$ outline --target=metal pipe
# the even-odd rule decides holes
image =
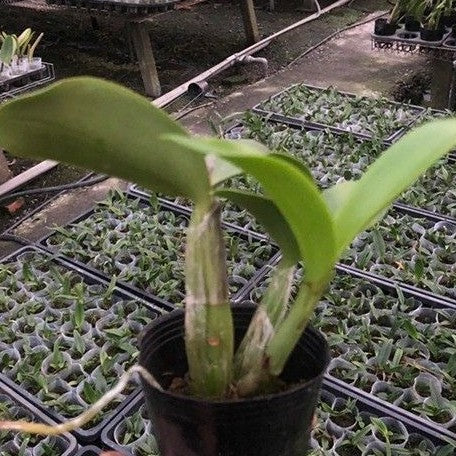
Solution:
[[[268,76],[268,72],[269,64],[267,59],[263,57],[255,57],[248,55],[243,57],[239,58],[239,63],[259,63],[262,65],[264,73],[264,77]]]
[[[167,93],[152,102],[159,107],[165,107],[177,98],[187,92],[188,84],[204,81],[234,65],[239,59],[257,52],[270,44],[270,42],[285,34],[298,28],[303,25],[312,21],[329,12],[334,9],[344,5],[353,0],[338,0],[338,1],[297,22],[250,46],[241,51],[230,56],[216,65],[190,80],[184,83]]]
[[[57,162],[49,160],[46,160],[23,172],[9,180],[0,186],[0,197],[10,192],[36,178],[52,169],[59,164]]]

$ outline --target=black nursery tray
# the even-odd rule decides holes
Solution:
[[[52,64],[43,62],[42,67],[38,69],[11,78],[5,81],[0,81],[0,101],[28,90],[35,87],[42,85],[55,79],[54,68]]]
[[[391,205],[402,213],[406,213],[414,216],[426,218],[437,222],[443,220],[455,224],[456,218],[449,215],[438,212],[438,208],[434,211],[416,206],[411,203],[403,203],[400,199]],[[314,134],[321,135],[328,133],[313,127],[298,125],[291,125],[278,120],[268,119],[263,122],[275,128],[284,126],[288,129],[301,132],[304,135]],[[241,121],[227,129],[224,136],[228,139],[236,140],[249,137],[248,128]],[[427,113],[430,118],[446,116],[449,114],[442,111],[428,110]],[[136,185],[132,185],[129,190],[135,194],[147,195],[147,193]],[[456,158],[452,153],[447,158],[448,166],[454,165]],[[344,135],[347,139],[351,134],[354,139],[356,137],[352,134],[344,132],[345,133],[338,132],[337,135]],[[367,144],[369,140],[357,138],[358,144]],[[318,176],[321,172],[318,169],[314,178],[319,181]],[[384,147],[385,149],[390,146],[385,143]],[[334,153],[337,161],[337,155],[340,151]],[[307,164],[311,169],[312,174],[314,174],[312,167]],[[323,178],[327,179],[328,175],[324,174]],[[289,153],[292,153],[292,148],[290,148]],[[300,157],[296,158],[306,161]]]
[[[402,26],[396,30],[395,34],[386,36],[382,35],[377,35],[374,33],[372,33],[372,39],[378,42],[387,43],[391,43],[398,42],[410,45],[413,45],[425,47],[439,47],[445,44],[445,42],[449,40],[451,33],[451,28],[447,28],[441,40],[433,41],[427,41],[421,39],[419,31],[407,31],[404,26]]]
[[[32,456],[44,454],[51,456],[71,456],[75,455],[77,448],[77,443],[75,438],[69,434],[64,434],[57,437],[37,438],[34,443],[24,444],[26,448],[21,449],[25,452],[20,452],[22,442],[25,442],[26,436],[19,438],[17,433],[9,433],[2,431],[0,438],[0,455],[17,455]],[[11,418],[37,422],[53,425],[55,422],[48,418],[45,414],[6,385],[0,382],[0,407],[6,407],[7,413],[12,415]],[[53,448],[52,452],[40,453],[45,450],[43,445],[49,445]]]
[[[264,106],[270,102],[275,102],[284,97],[296,88],[302,87],[317,94],[326,92],[331,88],[324,88],[311,85],[301,84],[296,84],[274,95],[267,100],[258,104],[251,111],[268,119],[282,122],[289,125],[308,127],[318,129],[328,129],[337,133],[351,133],[356,136],[365,139],[372,139],[377,138],[387,143],[392,143],[401,137],[414,123],[424,112],[424,108],[413,105],[409,105],[388,100],[388,105],[392,107],[402,107],[410,111],[410,119],[402,127],[398,127],[384,137],[380,138],[378,134],[357,132],[352,130],[347,127],[340,127],[327,123],[317,122],[300,118],[296,115],[289,115],[279,112],[270,110],[269,108]],[[349,100],[370,100],[370,98],[358,96],[351,93],[340,91],[334,91],[340,96]]]
[[[113,282],[105,281],[43,250],[33,247],[24,247],[1,261],[2,286],[2,339],[0,343],[2,370],[0,379],[56,422],[62,422],[87,408],[84,398],[96,391],[108,388],[108,381],[115,383],[137,353],[136,338],[145,324],[172,308],[150,300],[146,302],[138,296],[122,289]],[[99,437],[104,426],[123,409],[128,402],[135,397],[138,391],[136,387],[127,392],[124,400],[102,416],[97,423],[73,432],[81,443],[91,443]],[[64,417],[62,408],[58,409],[50,404],[64,397],[64,401],[60,406],[70,410]],[[46,383],[48,390],[43,391],[42,383]],[[34,365],[41,368],[33,369]]]
[[[397,414],[387,406],[378,403],[325,380],[321,395],[321,400],[317,410],[318,423],[312,434],[313,455],[332,454],[361,454],[357,448],[349,445],[350,440],[354,442],[355,431],[361,431],[363,425],[370,427],[364,436],[359,440],[359,444],[367,446],[372,452],[367,454],[374,454],[374,450],[379,450],[378,456],[389,454],[381,450],[381,444],[374,434],[371,418],[384,419],[389,429],[397,427],[405,432],[405,447],[410,450],[400,454],[406,456],[412,456],[419,445],[428,451],[422,455],[434,456],[436,451],[446,446],[447,442],[440,436],[420,422]],[[102,433],[102,439],[103,445],[121,453],[126,456],[151,456],[158,455],[152,425],[146,416],[143,397],[139,396],[125,409],[123,414],[115,419]],[[346,407],[359,423],[352,423],[345,427],[338,418],[341,410]],[[340,447],[345,447],[345,453],[332,452]]]
[[[100,456],[102,452],[102,450],[95,446],[91,446],[93,445],[90,446],[82,447],[77,453],[75,456]]]
[[[137,246],[129,244],[123,246],[123,254],[132,256],[133,266],[116,265],[113,273],[111,262],[115,259],[103,260],[103,265],[95,264],[99,259],[93,258],[83,260],[70,255],[70,248],[62,252],[62,245],[57,242],[55,236],[60,233],[53,233],[43,238],[39,243],[42,247],[59,255],[74,264],[105,280],[118,273],[119,284],[133,293],[141,293],[165,305],[170,302],[172,306],[183,301],[183,292],[179,291],[178,283],[173,288],[174,297],[166,296],[156,296],[163,292],[159,290],[156,294],[147,287],[151,287],[149,280],[146,286],[138,282],[139,273],[135,273],[130,279],[130,276],[137,261],[142,261],[141,256],[147,252],[137,252]],[[257,264],[240,264],[245,257],[238,259],[235,264],[233,259],[227,263],[236,271],[242,272],[245,276],[230,277],[230,287],[233,301],[243,296],[251,281],[264,274],[267,266],[275,257],[278,251],[277,247],[271,245],[264,236],[259,235],[234,227],[225,225],[235,250],[238,244],[251,247],[255,243],[258,247]],[[192,211],[188,208],[181,207],[161,199],[157,201],[157,206],[152,208],[147,197],[128,195],[113,195],[114,206],[117,198],[124,199],[127,206],[136,204],[145,211],[134,212],[135,216],[140,214],[145,218],[137,223],[148,223],[146,211],[151,210],[155,216],[161,212],[174,219],[176,230],[183,224],[187,224]],[[83,244],[85,233],[81,232],[79,238],[78,224],[90,221],[92,216],[99,214],[104,203],[99,204],[100,211],[93,209],[86,212],[67,225],[64,229],[69,230],[73,229],[79,239],[73,243],[86,252]],[[111,227],[109,236],[114,236],[115,231],[121,231],[120,223],[116,219]],[[152,245],[147,245],[148,252],[154,255],[154,249]],[[173,279],[177,276],[175,268],[173,270]],[[104,219],[103,224],[111,223]],[[144,232],[143,225],[141,225],[142,234]],[[107,265],[104,271],[99,270]],[[132,211],[137,210],[132,206]]]
[[[434,431],[438,435],[445,436],[456,440],[456,414],[452,412],[446,423],[441,423],[431,409],[437,402],[441,409],[450,410],[448,402],[454,399],[455,383],[452,379],[450,370],[452,343],[452,328],[456,320],[456,305],[447,303],[438,296],[410,290],[379,277],[371,277],[345,266],[338,266],[336,275],[330,288],[319,304],[312,324],[326,334],[332,355],[326,378],[361,396],[411,419]],[[266,283],[262,282],[253,285],[248,296],[249,301],[258,302],[264,292]],[[292,295],[296,294],[298,281],[303,272],[299,270],[292,286]]]

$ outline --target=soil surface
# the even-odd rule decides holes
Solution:
[[[143,94],[143,88],[138,66],[132,55],[126,33],[124,16],[98,16],[96,26],[86,12],[68,9],[64,7],[47,5],[45,0],[24,0],[7,4],[0,3],[0,29],[12,33],[20,33],[24,28],[29,27],[45,34],[37,54],[42,56],[44,60],[54,64],[58,79],[79,75],[90,75],[112,79]],[[150,34],[164,93],[184,82],[245,47],[245,36],[238,3],[227,0],[212,0],[182,9],[156,14],[150,30]],[[273,74],[287,65],[306,50],[334,32],[360,19],[370,12],[389,8],[387,1],[354,0],[348,7],[338,8],[329,14],[282,37],[256,55],[268,58],[269,74]],[[267,36],[305,17],[307,13],[299,11],[302,0],[276,0],[274,12],[266,10],[270,1],[256,0],[256,10],[261,35]],[[244,66],[237,66],[211,80],[210,91],[219,99],[240,89],[265,76],[261,65],[251,64]],[[30,183],[26,188],[47,187],[78,180],[86,172],[60,165],[54,170]],[[54,194],[25,197],[25,204],[13,216],[6,211],[0,212],[0,230],[3,231]],[[192,100],[184,98],[170,107],[170,111],[178,109]],[[26,168],[32,164],[19,159],[14,162],[14,168]],[[328,0],[320,0],[322,8],[332,2]],[[178,6],[185,6],[185,1]]]

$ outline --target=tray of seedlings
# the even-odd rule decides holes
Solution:
[[[367,139],[377,138],[383,141],[390,142],[398,140],[425,110],[421,107],[394,102],[384,98],[373,98],[357,96],[353,94],[338,91],[332,87],[323,88],[302,84],[296,84],[264,101],[253,108],[253,112],[271,119],[281,121],[299,126],[311,126],[323,129],[328,128],[336,132],[349,132],[359,137]]]
[[[292,127],[280,122],[266,121],[256,114],[247,113],[242,123],[236,125],[227,131],[226,136],[233,139],[249,138],[263,143],[270,148],[286,154],[290,154],[302,161],[308,166],[315,180],[321,188],[326,188],[338,182],[342,179],[355,180],[359,178],[370,163],[385,150],[386,146],[381,141],[371,140],[361,140],[350,134],[335,134],[330,131],[320,131],[306,127]],[[441,160],[400,197],[396,206],[403,211],[429,218],[434,219],[437,213],[441,218],[456,224],[456,190],[453,185],[456,178],[456,170],[453,157],[449,156]],[[237,178],[231,181],[231,185],[237,185],[244,178]],[[250,189],[256,188],[251,185]]]
[[[427,456],[451,456],[453,449],[445,439],[413,420],[396,416],[386,407],[361,399],[351,392],[327,382],[323,387],[317,414],[317,422],[312,434],[312,450],[309,456],[337,455],[344,456],[369,455],[384,456],[410,456],[414,455]],[[147,417],[143,398],[139,395],[125,411],[102,432],[103,445],[128,456],[150,456],[159,455],[151,421]]]
[[[330,288],[320,303],[312,324],[326,335],[330,347],[332,358],[328,370],[327,379],[354,392],[358,395],[386,405],[397,414],[409,417],[440,435],[456,439],[456,411],[454,404],[456,397],[456,352],[454,348],[454,334],[456,326],[456,304],[451,305],[435,296],[431,297],[418,292],[412,292],[380,278],[370,280],[340,265]],[[248,296],[249,301],[259,302],[268,282],[269,277],[253,285]],[[302,276],[302,268],[296,274],[292,290],[294,295]]]
[[[77,450],[77,443],[75,438],[71,434],[66,434],[59,436],[46,437],[2,431],[0,431],[0,455],[5,456],[74,456]],[[0,382],[0,420],[17,420],[34,421],[49,424],[56,424],[39,410],[26,400],[7,386]]]
[[[379,275],[387,278],[392,281],[403,283],[405,288],[417,288],[440,295],[449,302],[456,302],[456,224],[443,220],[436,221],[403,213],[396,209],[391,209],[380,223],[357,236],[342,258],[341,263],[365,272],[369,275]]]
[[[14,95],[20,92],[54,79],[54,72],[52,64],[42,62],[41,57],[36,57],[34,54],[37,47],[42,38],[42,33],[38,35],[29,28],[27,28],[18,36],[13,34],[9,35],[4,32],[0,32],[0,98]]]
[[[156,199],[149,201],[143,198],[115,192],[105,200],[64,228],[56,228],[55,232],[40,241],[42,246],[63,256],[75,264],[105,278],[115,275],[122,284],[131,289],[139,290],[158,299],[167,301],[173,304],[180,304],[185,297],[184,280],[184,264],[185,232],[191,212]],[[269,243],[265,238],[228,227],[225,233],[225,241],[227,249],[229,282],[231,295],[235,298],[241,296],[251,280],[258,274],[262,274],[265,267],[276,255],[278,249]]]
[[[102,280],[49,253],[35,247],[24,247],[0,262],[0,310],[2,317],[0,324],[0,380],[5,383],[58,423],[77,416],[100,398],[136,360],[138,352],[136,340],[143,327],[164,312],[171,310],[171,306],[163,307],[153,301],[142,300],[138,294],[133,294],[118,287],[114,277],[110,282]],[[117,415],[137,392],[137,387],[132,385],[86,427],[74,432],[80,442],[92,442],[98,438],[102,429],[111,418]]]

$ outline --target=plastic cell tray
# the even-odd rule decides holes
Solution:
[[[28,264],[28,256],[38,256],[50,262],[51,266],[57,266],[66,272],[71,272],[87,285],[107,289],[110,285],[109,281],[104,281],[88,272],[69,263],[41,249],[34,247],[23,247],[0,262],[3,266],[18,261],[22,264]],[[150,300],[140,300],[139,296],[115,286],[110,297],[113,305],[122,302],[135,302],[135,309],[144,309],[151,318],[156,318],[164,312],[172,310],[172,307],[168,305],[164,306],[160,303]],[[114,410],[107,412],[102,421],[91,427],[73,431],[79,442],[90,443],[96,441],[105,425],[120,412],[125,405],[137,394],[138,390],[134,389]],[[63,422],[67,419],[54,408],[45,404],[10,377],[4,371],[0,376],[0,380],[46,414],[55,422]],[[40,339],[43,330],[39,331],[28,340],[33,340],[34,347],[45,347],[45,342]],[[99,356],[100,349],[91,346],[89,350],[93,356]],[[40,292],[27,292],[28,299],[32,299],[32,295],[40,299]],[[55,309],[50,307],[45,309],[46,315],[55,314]],[[69,387],[68,391],[73,395],[78,393],[74,387]],[[99,317],[105,316],[106,321],[109,316],[106,311]],[[74,359],[71,364],[73,370],[74,364],[80,362]],[[100,321],[98,319],[92,331],[99,331],[95,327]],[[93,340],[92,336],[84,342],[89,343]],[[8,318],[8,314],[3,314],[3,321]],[[17,322],[17,318],[13,317],[11,323]]]
[[[317,129],[328,129],[337,133],[351,133],[355,136],[365,139],[373,139],[376,135],[356,132],[351,131],[347,128],[343,128],[309,120],[301,119],[295,115],[287,115],[277,112],[271,111],[262,106],[266,101],[258,104],[252,108],[253,112],[266,118],[271,120],[280,121],[286,124],[297,126],[309,127]],[[409,105],[390,101],[391,106],[403,106],[411,110],[414,114],[413,118],[407,124],[381,139],[387,143],[391,143],[399,139],[416,120],[421,116],[424,110],[421,106]],[[316,92],[323,92],[328,89],[311,85],[301,84],[296,84],[270,97],[267,101],[274,101],[281,97],[286,96],[289,91],[295,87],[300,86],[304,87]],[[336,91],[343,97],[350,99],[357,99],[364,98],[351,93],[340,91]]]
[[[18,393],[0,381],[0,402],[7,406],[9,411],[16,412],[17,419],[25,419],[29,421],[34,421],[50,425],[57,424],[30,402],[26,400]],[[75,455],[77,448],[77,440],[70,434],[64,434],[60,436],[52,438],[59,451],[59,456],[71,456]],[[15,433],[11,433],[11,441],[0,446],[0,454],[19,454],[20,448],[19,444],[14,438]],[[39,442],[32,448],[28,448],[27,453],[20,453],[28,456],[41,454],[42,449]]]
[[[257,276],[261,276],[266,273],[269,263],[274,260],[278,250],[274,245],[268,260],[260,267],[258,267],[253,275],[250,279],[243,279],[244,283],[240,282],[236,283],[237,291],[233,294],[232,299],[237,301],[243,296],[251,281],[256,280]],[[247,242],[253,240],[265,245],[270,245],[266,237],[237,227],[224,224],[224,228],[234,236]],[[180,216],[189,219],[191,213],[191,209],[176,205],[160,198],[158,208],[159,209],[173,212],[176,216]],[[147,299],[151,299],[161,303],[162,306],[168,306],[173,305],[161,298],[140,289],[122,280],[117,281],[131,293],[139,294]],[[85,269],[92,274],[105,280],[109,280],[106,274],[100,271],[94,267],[76,259],[65,256],[61,256],[67,261],[77,266]],[[49,241],[54,234],[52,233],[39,241],[39,245],[46,250],[59,254],[59,250],[58,246],[51,245]],[[87,219],[95,213],[93,208],[78,217],[65,226],[70,226]],[[141,195],[128,195],[128,199],[134,200],[138,199],[142,207],[148,207],[149,205],[147,198]]]

